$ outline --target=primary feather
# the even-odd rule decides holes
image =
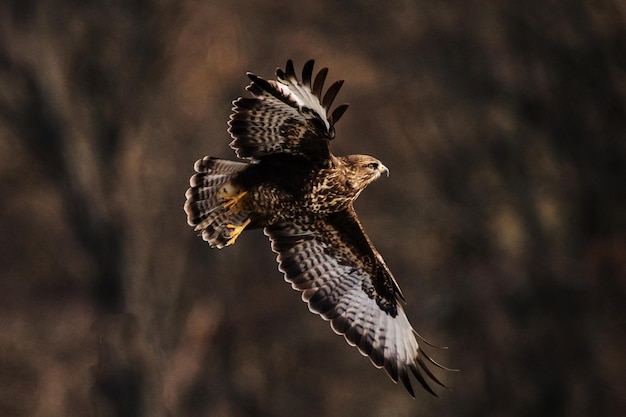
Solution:
[[[288,61],[285,70],[277,69],[277,80],[268,80],[248,72],[251,83],[247,88],[253,97],[235,99],[228,130],[232,138],[231,146],[243,163],[206,157],[195,163],[196,174],[191,178],[185,206],[189,222],[211,246],[219,248],[233,244],[244,229],[263,228],[277,257],[279,268],[295,290],[300,291],[310,310],[329,322],[335,332],[342,335],[378,368],[384,368],[394,381],[401,381],[410,394],[414,395],[410,374],[429,392],[434,393],[427,380],[442,385],[428,368],[426,362],[438,365],[423,352],[402,305],[403,296],[393,275],[361,226],[353,207],[353,202],[367,186],[389,170],[379,161],[368,155],[333,156],[328,146],[335,134],[334,126],[347,109],[346,104],[330,109],[344,81],[333,82],[324,93],[323,88],[328,71],[325,67],[313,77],[313,60],[304,65],[301,81],[296,75],[292,61]]]

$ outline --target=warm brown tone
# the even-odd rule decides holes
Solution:
[[[626,276],[625,195],[626,12],[622,1],[485,0],[415,1],[398,2],[127,0],[94,1],[6,0],[0,6],[0,415],[6,416],[460,416],[625,416]],[[414,400],[374,369],[306,309],[276,272],[275,257],[262,233],[249,233],[224,250],[211,250],[189,230],[181,210],[192,162],[205,153],[229,159],[227,124],[232,98],[240,95],[247,80],[241,69],[267,75],[290,57],[300,64],[311,57],[331,68],[333,77],[347,80],[340,94],[351,106],[338,125],[332,152],[373,154],[390,168],[391,176],[370,185],[355,204],[361,220],[410,301],[405,310],[428,340],[451,348],[435,352],[439,360],[462,371],[436,374],[453,389],[437,399],[422,392]]]
[[[194,166],[196,173],[191,177],[184,207],[189,222],[212,247],[222,248],[235,243],[242,231],[261,228],[270,239],[281,270],[294,289],[300,291],[310,310],[330,322],[332,329],[371,360],[376,367],[385,369],[394,382],[401,381],[409,393],[414,396],[410,375],[414,376],[427,391],[435,395],[426,379],[442,385],[425,364],[438,365],[419,347],[417,334],[409,322],[403,307],[404,298],[391,272],[363,229],[352,204],[367,186],[389,171],[379,160],[367,155],[334,156],[328,147],[335,136],[335,124],[348,106],[344,104],[331,111],[331,105],[343,82],[338,80],[324,92],[323,87],[328,69],[323,67],[313,79],[313,59],[304,64],[301,81],[296,75],[293,62],[288,60],[285,71],[278,68],[276,80],[266,80],[249,72],[252,83],[247,88],[254,97],[236,99],[228,130],[233,139],[230,145],[238,156],[250,162],[244,163],[208,157],[198,160]]]

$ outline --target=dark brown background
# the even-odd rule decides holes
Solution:
[[[236,3],[189,0],[29,1],[2,1],[0,13],[0,416],[625,416],[626,218],[625,184],[626,8],[621,1],[407,1],[401,2],[252,0]],[[440,390],[440,400],[420,391],[415,401],[308,311],[277,270],[268,242],[259,230],[244,234],[234,247],[213,251],[187,227],[182,207],[194,160],[207,154],[233,158],[225,128],[232,100],[244,92],[246,70],[268,77],[290,57],[299,69],[309,57],[330,68],[330,78],[347,80],[338,100],[353,103],[339,124],[334,153],[368,153],[382,159],[392,174],[370,186],[355,205],[363,223],[404,289],[412,323],[428,340],[451,349],[428,351],[441,362],[463,370],[459,373],[438,373],[453,391]]]

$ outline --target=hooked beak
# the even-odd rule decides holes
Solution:
[[[379,173],[381,174],[385,173],[388,178],[389,174],[389,170],[386,166],[381,163],[378,169]]]

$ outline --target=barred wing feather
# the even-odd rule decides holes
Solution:
[[[238,157],[248,159],[258,159],[274,153],[288,153],[306,157],[315,160],[324,160],[330,157],[328,143],[334,136],[334,125],[347,109],[348,104],[340,105],[330,113],[330,107],[344,81],[336,81],[322,96],[323,86],[327,72],[326,68],[320,70],[312,82],[314,60],[308,61],[303,68],[302,81],[298,80],[291,59],[287,64],[285,71],[277,69],[277,80],[267,80],[251,73],[247,75],[253,82],[246,88],[254,96],[250,98],[239,98],[233,102],[233,112],[230,118],[228,131],[233,139],[230,145],[235,151]]]
[[[344,233],[343,224],[353,233],[353,225],[360,225],[352,209],[338,215],[345,217],[339,221],[301,219],[266,227],[265,232],[272,240],[272,250],[278,254],[277,259],[281,270],[294,289],[302,292],[302,300],[307,302],[310,310],[330,322],[332,329],[337,333],[344,336],[347,342],[369,358],[376,367],[385,369],[395,383],[400,379],[410,394],[414,396],[409,376],[410,372],[425,389],[434,394],[426,379],[442,385],[427,367],[424,358],[434,363],[420,348],[415,333],[396,295],[384,300],[377,288],[394,287],[395,282],[380,283],[375,281],[393,279],[375,272],[386,269],[380,257],[370,255],[378,253],[372,247],[370,251],[359,246],[358,242]],[[373,263],[360,262],[360,259],[373,259]],[[370,242],[363,233],[360,241]],[[384,303],[393,302],[393,309]]]

